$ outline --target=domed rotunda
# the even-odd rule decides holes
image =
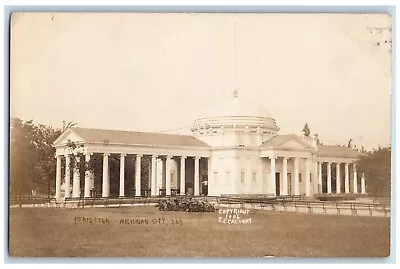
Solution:
[[[240,96],[239,98],[236,91],[230,98],[224,99],[219,102],[215,103],[202,111],[202,115],[195,120],[192,130],[194,136],[214,147],[225,146],[259,146],[265,141],[278,134],[279,129],[275,120],[270,114],[265,107]],[[221,135],[225,138],[220,139]]]

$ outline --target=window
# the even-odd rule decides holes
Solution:
[[[257,172],[253,172],[253,178],[252,178],[254,185],[257,181]]]
[[[245,182],[245,171],[242,171],[241,174],[241,184],[244,184]]]
[[[226,185],[229,185],[230,179],[230,171],[226,171],[226,181],[225,179]]]

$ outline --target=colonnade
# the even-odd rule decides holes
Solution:
[[[342,193],[342,188],[341,186],[343,178],[341,172],[341,164],[344,164],[344,193],[350,193],[350,178],[349,167],[350,163],[344,162],[345,163],[337,162],[332,162],[328,161],[328,162],[318,162],[318,183],[322,188],[322,183],[323,179],[322,176],[322,167],[324,163],[326,163],[327,168],[326,169],[327,173],[326,178],[326,183],[327,187],[325,192],[329,194],[333,193],[332,191],[332,164],[335,163],[336,165],[336,189],[335,193],[339,194]],[[358,176],[356,167],[356,163],[352,163],[353,169],[353,189],[352,193],[357,194],[359,193],[358,180]],[[366,191],[366,184],[364,174],[362,174],[361,179],[361,188],[360,193],[365,195]],[[322,193],[322,189],[321,187],[318,192]]]
[[[57,155],[56,170],[56,198],[61,198],[62,164],[62,158],[65,158],[65,198],[76,198],[80,197],[80,175],[79,170],[74,168],[72,184],[72,197],[70,192],[71,184],[70,180],[71,176],[70,166],[71,162],[71,156],[76,157],[76,164],[80,163],[80,158],[72,154],[68,154],[64,155]],[[160,195],[157,189],[157,158],[165,157],[165,194],[170,197],[171,193],[171,177],[169,172],[171,164],[170,163],[173,156],[169,155],[151,155],[151,165],[149,169],[151,195],[154,196]],[[200,195],[200,156],[176,156],[180,158],[180,190],[179,195],[185,195],[186,183],[185,174],[185,164],[186,158],[194,158],[194,195]],[[110,153],[103,153],[102,180],[102,197],[110,197],[110,182],[109,159]],[[143,154],[137,153],[133,157],[135,161],[135,173],[134,182],[135,196],[141,196],[141,165]],[[119,197],[125,197],[125,161],[127,154],[122,153],[120,156],[119,191]],[[93,172],[89,170],[85,170],[84,197],[90,197],[90,182],[94,180],[94,176]],[[90,156],[94,153],[85,153],[85,162],[90,162]]]
[[[293,195],[300,195],[300,181],[299,176],[300,172],[299,165],[300,159],[304,159],[305,163],[305,196],[311,196],[311,187],[310,189],[311,184],[310,180],[311,166],[311,159],[306,157],[269,157],[271,166],[270,167],[271,173],[269,185],[271,186],[270,192],[276,194],[276,162],[277,158],[282,158],[282,170],[280,171],[282,176],[282,184],[279,189],[279,195],[289,195],[288,170],[288,161],[291,160],[293,161],[294,188]]]
[[[269,190],[270,193],[276,194],[276,173],[279,172],[281,176],[281,182],[278,195],[289,195],[288,166],[289,161],[293,161],[293,169],[291,174],[293,175],[293,191],[289,194],[294,195],[299,195],[303,194],[306,196],[312,196],[312,194],[323,193],[322,187],[323,183],[323,178],[322,167],[323,163],[326,163],[327,167],[327,175],[325,179],[327,187],[326,193],[331,194],[332,192],[332,162],[326,162],[316,161],[309,157],[267,157],[270,161],[270,175],[268,185],[271,186]],[[352,164],[343,162],[344,166],[344,174],[341,174],[341,162],[336,162],[336,189],[335,193],[339,194],[342,193],[342,180],[344,175],[344,194],[350,193],[350,180],[349,165]],[[355,163],[352,163],[353,167],[353,194],[359,194],[358,177]],[[300,193],[300,181],[299,176],[300,174],[299,163],[302,159],[304,163],[303,172],[304,170],[304,183],[305,189],[304,193]],[[361,182],[361,187],[360,194],[366,194],[366,187],[364,175],[362,173]],[[278,158],[282,158],[282,165],[280,171],[277,171],[276,166],[276,161]],[[311,194],[311,185],[314,184],[314,190]],[[312,182],[311,180],[311,174],[314,174]]]

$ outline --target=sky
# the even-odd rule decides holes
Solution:
[[[370,148],[389,145],[391,140],[391,50],[385,41],[390,40],[391,17],[383,14],[219,14],[181,13],[177,14],[103,13],[14,13],[11,21],[10,98],[10,116],[62,128],[62,120],[76,122],[79,127],[157,132],[191,126],[205,108],[232,95],[233,89],[237,88],[240,96],[265,106],[280,128],[280,134],[295,133],[300,135],[305,122],[309,124],[312,134],[317,133],[324,144],[346,144],[350,137],[355,145]]]

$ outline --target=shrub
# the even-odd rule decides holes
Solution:
[[[168,200],[159,200],[156,206],[161,211],[177,211],[198,212],[214,212],[215,208],[212,204],[207,201],[198,201],[192,198],[180,197],[176,197],[176,198]]]

